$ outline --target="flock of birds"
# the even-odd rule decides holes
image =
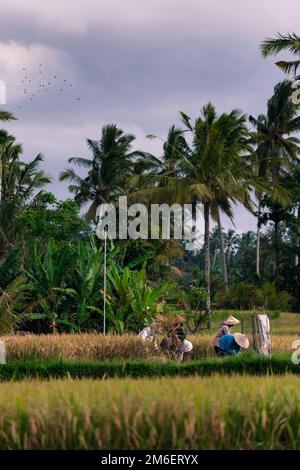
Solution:
[[[27,103],[31,102],[42,94],[43,92],[48,93],[50,89],[55,87],[60,93],[72,89],[73,84],[66,79],[62,81],[60,79],[56,74],[51,77],[47,77],[43,68],[42,64],[39,64],[38,71],[38,79],[32,77],[27,71],[27,67],[23,66],[22,69],[23,76],[21,82],[22,86],[24,86],[23,94],[28,96]],[[80,97],[76,97],[75,102],[80,102]],[[22,105],[18,105],[18,109],[22,109]]]

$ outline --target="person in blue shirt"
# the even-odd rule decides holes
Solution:
[[[247,337],[243,334],[239,333],[234,333],[236,334],[227,334],[221,337],[219,345],[220,349],[220,356],[233,355],[238,354],[240,353],[242,348],[246,350],[249,346],[249,341]]]
[[[216,335],[214,341],[214,348],[217,355],[220,355],[221,350],[219,345],[221,337],[227,334],[231,334],[231,327],[240,323],[240,321],[236,318],[230,315],[227,319],[222,322],[221,326]]]

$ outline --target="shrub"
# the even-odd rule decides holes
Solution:
[[[244,282],[235,285],[229,292],[223,291],[216,292],[216,304],[217,308],[222,308],[246,310],[251,310],[255,307],[264,307],[266,311],[273,310],[278,310],[287,311],[291,300],[290,294],[286,291],[276,291],[275,284],[267,282],[263,284],[261,288],[257,288],[252,284]]]
[[[246,310],[251,309],[258,305],[258,295],[257,288],[252,284],[243,282],[237,284],[232,288],[230,292],[220,291],[216,294],[216,300],[217,308],[234,308],[242,310]]]
[[[286,291],[277,291],[274,283],[265,282],[262,286],[258,291],[258,296],[260,305],[264,306],[265,310],[277,310],[288,311],[289,305],[291,298],[290,294]]]
[[[281,314],[282,313],[278,310],[276,310],[268,312],[268,314],[269,318],[273,320],[278,319],[280,318]]]

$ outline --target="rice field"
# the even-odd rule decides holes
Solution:
[[[121,359],[119,360],[140,359],[142,360],[147,359],[162,360],[163,356],[156,353],[154,349],[149,345],[145,346],[141,341],[137,335],[124,335],[120,336],[114,335],[82,334],[67,335],[40,335],[12,336],[2,337],[6,347],[7,360],[32,359],[75,359],[106,360]],[[215,335],[211,334],[200,334],[187,337],[193,344],[194,348],[188,360],[197,360],[214,357],[213,340]],[[300,335],[282,335],[274,334],[272,337],[272,352],[288,352],[294,340],[299,339]]]
[[[145,346],[136,335],[109,335],[104,336],[97,334],[58,334],[52,335],[5,336],[0,338],[5,343],[7,356],[7,360],[32,359],[74,359],[107,360],[155,359],[159,360],[164,359],[149,345]],[[194,348],[189,359],[196,360],[214,357],[213,340],[222,319],[231,314],[242,320],[242,324],[237,327],[232,332],[242,330],[249,338],[251,343],[252,336],[251,319],[252,312],[222,311],[215,311],[213,315],[213,324],[211,332],[205,332],[194,335],[188,335],[188,339],[193,343]],[[293,341],[300,338],[300,314],[281,313],[279,318],[272,319],[272,312],[270,315],[271,323],[272,353],[289,351]]]
[[[13,374],[14,381],[0,382],[0,450],[9,449],[118,449],[122,450],[139,449],[179,450],[209,449],[300,449],[300,376],[285,374],[286,368],[280,376],[222,375],[199,376],[134,379],[127,378],[93,379],[72,379],[68,375],[63,379],[28,379],[18,382]],[[111,365],[115,361],[163,361],[164,357],[153,350],[152,346],[143,344],[137,335],[56,334],[48,335],[7,336],[0,338],[5,343],[7,363],[41,360],[47,368],[47,361],[67,360],[104,361]],[[290,353],[292,342],[300,338],[300,315],[281,314],[280,318],[271,319],[272,343],[272,353]],[[195,346],[188,361],[214,358],[213,339],[220,322],[227,312],[219,312],[215,315],[212,332],[187,336]],[[243,329],[251,340],[250,312],[229,312],[235,316],[243,315]],[[243,363],[253,356],[250,352],[239,357]],[[163,366],[157,362],[155,366]]]
[[[225,377],[216,375],[208,378],[193,378],[125,380],[94,381],[90,380],[74,381],[70,379],[47,382],[31,381],[0,384],[0,449],[188,449],[300,449],[300,378],[288,375],[281,377]]]

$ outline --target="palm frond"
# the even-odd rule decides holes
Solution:
[[[289,53],[294,54],[300,54],[300,37],[294,33],[285,35],[278,33],[275,38],[268,38],[263,41],[260,46],[261,51],[263,56],[266,57],[277,54],[283,50],[288,50]]]
[[[18,118],[15,118],[13,114],[7,111],[4,111],[0,109],[0,121],[4,121],[15,120]]]
[[[295,60],[297,61],[280,61],[276,62],[276,64],[282,71],[288,75],[288,74],[293,73],[295,76],[300,65],[300,60]]]
[[[78,157],[72,157],[68,159],[69,164],[70,163],[73,163],[78,166],[80,167],[87,168],[91,168],[93,164],[92,160],[86,158]]]

